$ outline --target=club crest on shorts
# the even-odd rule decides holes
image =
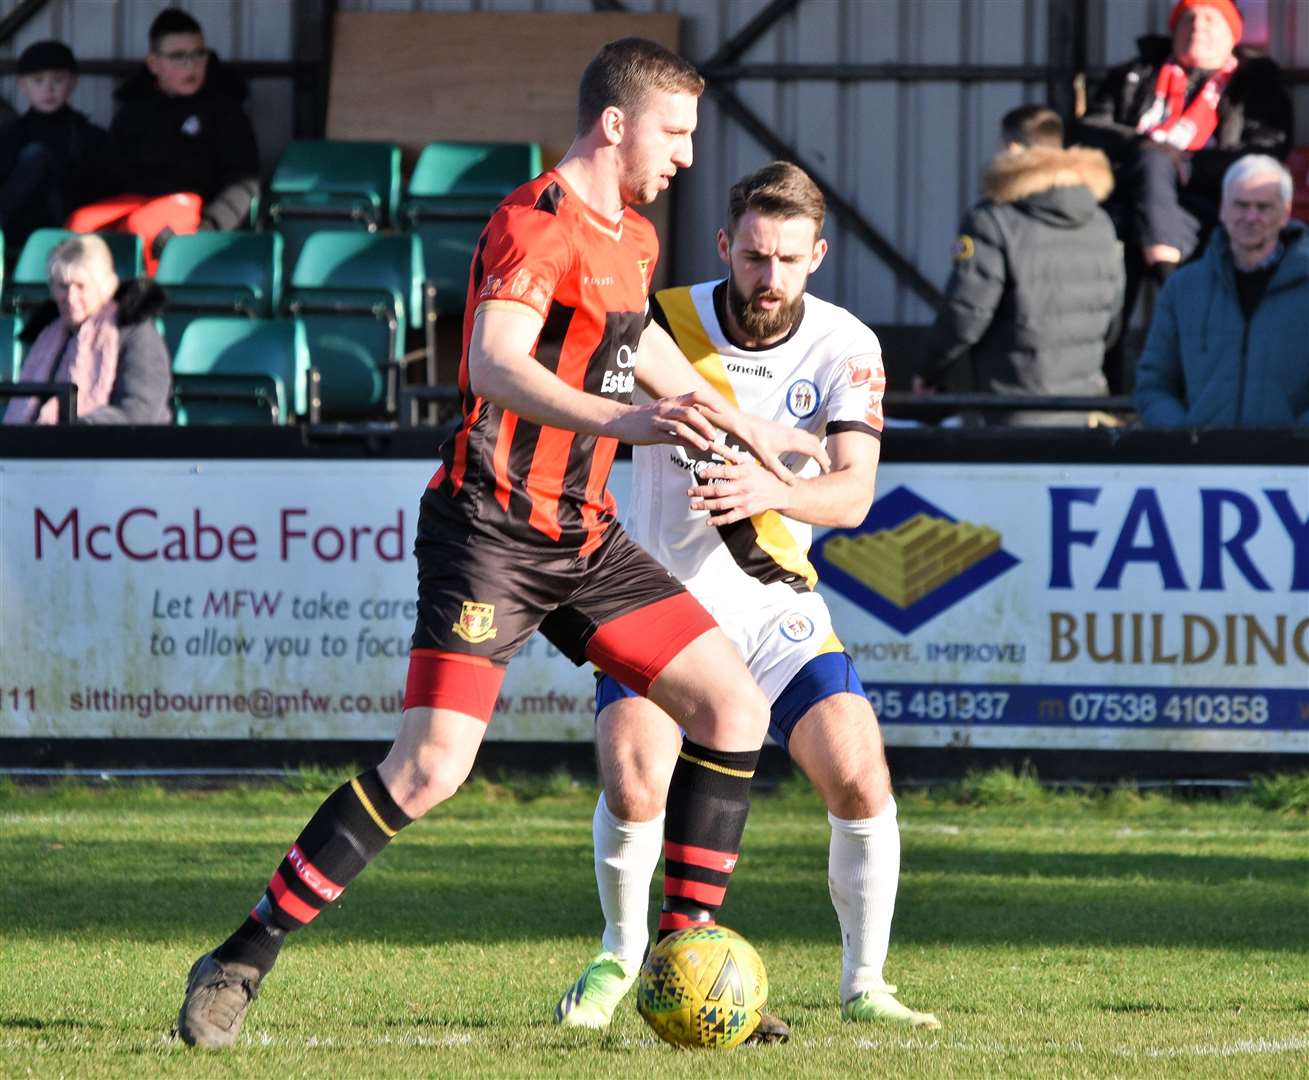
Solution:
[[[813,635],[815,628],[811,620],[806,616],[798,612],[791,612],[782,621],[779,628],[782,635],[792,642],[800,642],[808,639]]]
[[[819,406],[819,393],[817,387],[812,381],[805,379],[799,379],[790,385],[787,392],[786,404],[789,412],[798,418],[805,418],[813,414]]]
[[[452,625],[452,630],[460,637],[470,643],[477,644],[495,638],[497,631],[493,624],[495,608],[493,604],[464,601],[461,610],[459,620]]]

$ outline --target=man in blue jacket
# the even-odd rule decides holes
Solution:
[[[1253,427],[1309,425],[1309,229],[1291,220],[1292,180],[1284,165],[1267,155],[1250,155],[1237,160],[1224,175],[1220,216],[1222,228],[1214,234],[1204,255],[1169,278],[1156,307],[1145,348],[1137,364],[1136,405],[1144,425],[1154,427]]]

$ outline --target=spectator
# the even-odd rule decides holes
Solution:
[[[248,91],[242,79],[207,49],[199,24],[189,14],[171,7],[160,13],[150,26],[150,49],[143,68],[115,92],[120,104],[109,131],[111,158],[109,184],[126,194],[84,208],[69,220],[69,227],[84,233],[112,226],[140,234],[146,245],[150,269],[169,236],[199,229],[234,229],[246,223],[258,185],[259,160],[254,134],[243,106]]]
[[[1202,258],[1179,269],[1161,292],[1138,369],[1135,401],[1143,424],[1154,427],[1236,427],[1309,425],[1309,229],[1290,219],[1292,180],[1284,166],[1271,156],[1251,155],[1239,159],[1227,172],[1222,184],[1221,229],[1216,230]]]
[[[17,250],[35,228],[62,225],[69,212],[97,194],[91,186],[103,163],[107,134],[67,104],[77,82],[77,64],[73,52],[62,41],[44,40],[30,46],[18,57],[18,88],[29,104],[27,112],[0,131],[0,170],[5,170],[0,188],[0,225],[11,249]]]
[[[1098,150],[1062,147],[1062,122],[1051,108],[1029,105],[1012,110],[1002,120],[1003,151],[991,161],[982,179],[986,198],[965,216],[954,252],[955,266],[946,289],[946,303],[927,338],[918,371],[925,385],[936,386],[971,349],[975,388],[996,394],[1102,396],[1107,392],[1101,361],[1121,306],[1123,279],[1121,251],[1109,219],[1098,205],[1114,184],[1107,159]],[[1086,414],[1051,412],[991,413],[990,423],[1024,426],[1087,424]]]
[[[1177,0],[1168,19],[1172,38],[1150,35],[1138,39],[1139,57],[1110,71],[1083,116],[1082,140],[1109,152],[1119,184],[1110,210],[1130,251],[1133,296],[1141,263],[1161,282],[1197,249],[1204,235],[1216,222],[1223,173],[1238,156],[1252,151],[1286,157],[1292,131],[1292,106],[1275,62],[1251,49],[1237,48],[1244,26],[1233,0]]]
[[[34,314],[23,336],[36,336],[22,367],[20,381],[42,383],[72,382],[77,385],[79,422],[91,424],[161,424],[170,422],[169,400],[171,387],[170,357],[152,319],[163,308],[164,292],[149,279],[119,284],[108,245],[96,235],[67,238],[52,250],[46,268],[54,302]],[[32,397],[11,399],[3,416],[6,424],[56,424],[57,401]]]

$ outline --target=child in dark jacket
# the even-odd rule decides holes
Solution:
[[[85,208],[68,222],[77,232],[116,227],[142,235],[150,269],[169,236],[204,229],[234,229],[246,222],[258,185],[259,161],[255,137],[243,104],[248,91],[243,81],[208,50],[200,27],[191,16],[177,9],[165,9],[150,26],[150,50],[143,69],[115,92],[120,104],[109,131],[110,153],[107,181],[110,189],[125,193]]]
[[[0,185],[0,223],[11,251],[16,251],[36,228],[61,225],[71,211],[97,195],[94,178],[101,174],[106,150],[106,133],[67,103],[77,83],[77,64],[73,52],[62,42],[48,39],[29,46],[18,58],[18,87],[29,103],[28,111],[0,132],[0,171],[3,181]]]

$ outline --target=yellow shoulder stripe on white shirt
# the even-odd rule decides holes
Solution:
[[[688,286],[661,290],[656,297],[666,316],[676,344],[696,369],[732,406],[739,406],[722,358],[713,345],[698,315]]]
[[[664,289],[657,294],[657,299],[664,312],[676,343],[700,374],[733,406],[739,407],[724,361],[709,338],[692,300],[690,287]],[[817,581],[817,573],[807,559],[807,555],[776,511],[768,510],[751,517],[758,547],[777,565],[804,579],[812,589]]]

